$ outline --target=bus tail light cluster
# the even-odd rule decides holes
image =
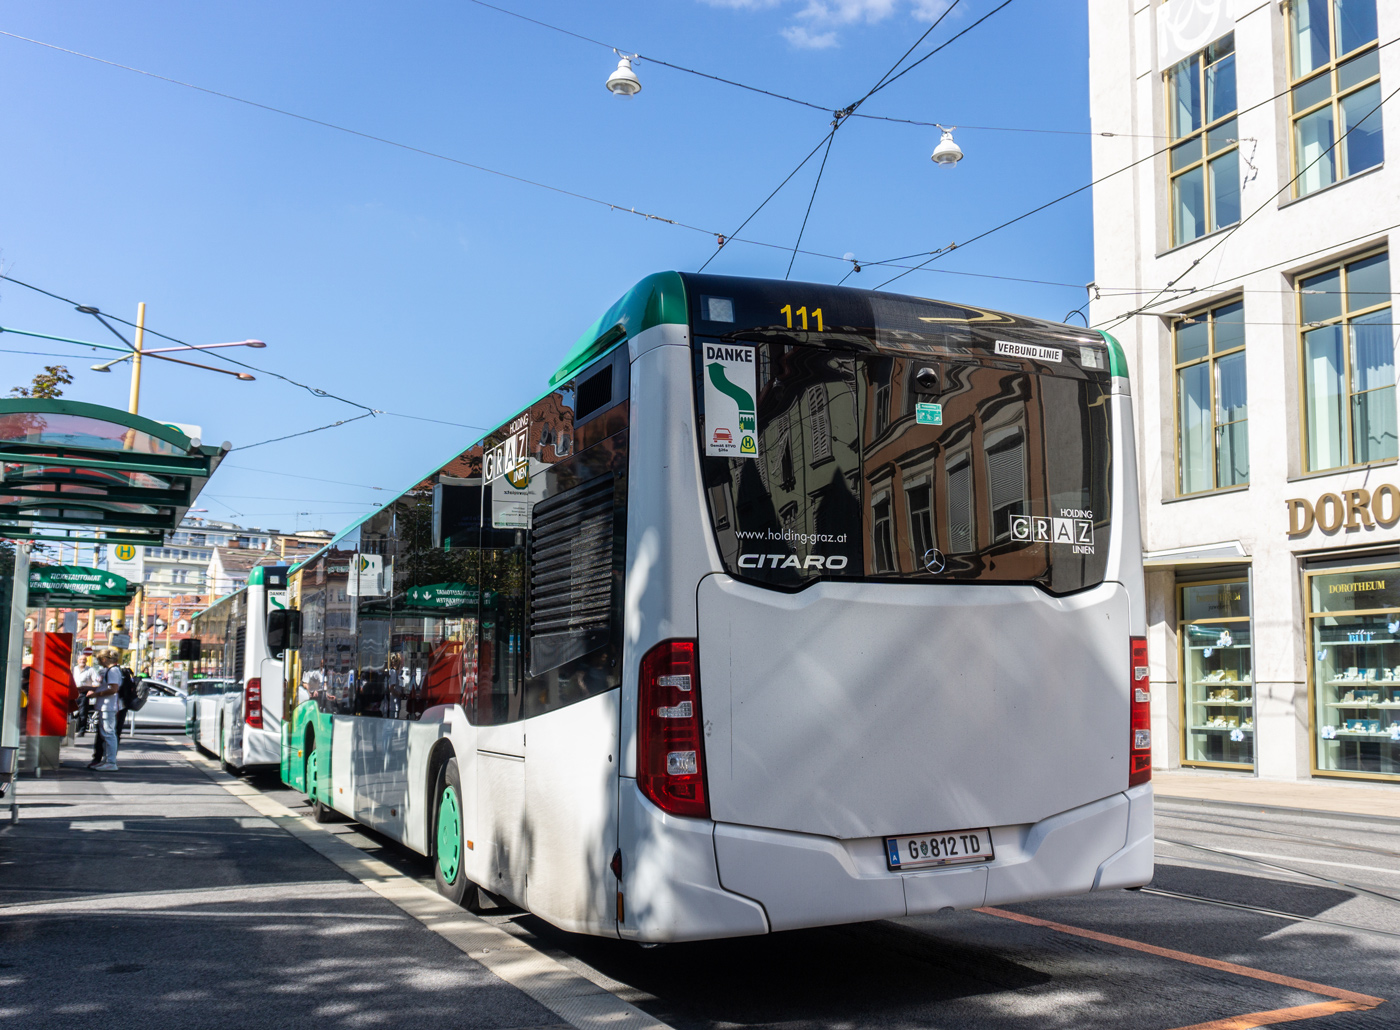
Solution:
[[[253,728],[263,729],[263,718],[261,684],[260,678],[250,678],[247,683],[244,692],[244,718],[247,725]]]
[[[638,752],[637,781],[642,792],[662,810],[675,815],[708,817],[709,811],[705,782],[704,753],[696,642],[692,640],[670,640],[654,646],[642,659],[639,680]]]
[[[1147,643],[1145,637],[1131,637],[1130,642],[1130,716],[1129,786],[1135,786],[1149,781],[1151,777],[1151,744],[1150,689]]]

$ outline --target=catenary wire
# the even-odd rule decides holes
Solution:
[[[1333,151],[1353,132],[1383,108],[1384,104],[1400,93],[1400,87],[1397,87],[1364,116],[1357,120],[1326,149],[1294,175],[1260,205],[1220,236],[1204,251],[1193,259],[1187,267],[1143,305],[1120,316],[1106,327],[1111,329],[1142,313],[1185,276],[1190,274],[1206,258],[1231,238],[1240,229],[1296,183],[1301,176]]]
[[[231,451],[241,451],[314,433],[348,424],[372,416],[376,412],[368,411],[363,414],[307,430],[232,448]]]
[[[1174,305],[1186,300],[1194,293],[1202,293],[1220,289],[1223,295],[1239,293],[1292,294],[1294,290],[1277,290],[1241,289],[1228,288],[1237,280],[1318,254],[1335,251],[1366,240],[1374,240],[1380,235],[1400,228],[1400,222],[1393,225],[1372,230],[1356,237],[1297,255],[1250,270],[1226,277],[1208,285],[1197,287],[1171,287],[1184,295],[1165,298]],[[1144,313],[1163,315],[1174,314],[1171,312],[1149,312],[1144,310],[1151,305],[1143,305]],[[1344,291],[1303,291],[1308,292],[1340,293]],[[1150,289],[1130,291],[1140,293],[1151,293]]]
[[[642,60],[774,98],[828,113],[832,107],[814,103],[739,82],[719,76],[674,64],[645,54],[635,53],[630,55]],[[565,35],[621,53],[628,53],[625,49],[567,29],[479,0],[469,0],[475,4]]]
[[[809,200],[784,278],[789,279],[810,215],[835,138],[835,129],[827,138],[825,152],[817,174]]]
[[[978,26],[1013,2],[1015,0],[1005,0],[1001,4],[957,33],[922,57],[898,73],[883,81],[872,90],[870,95],[891,85],[896,81]]]
[[[891,80],[890,75],[914,48],[912,46],[881,78],[874,87],[858,100],[839,111],[835,112],[830,131],[826,136],[799,164],[758,206],[730,236],[731,239],[746,226],[801,169],[824,144],[826,148],[826,155],[823,159],[822,165],[823,170],[835,135],[848,116],[852,113],[883,84]],[[805,226],[820,183],[821,173],[819,172],[803,223],[803,228],[794,247],[788,270],[789,275],[800,244],[802,232],[805,232]],[[960,0],[954,0],[953,4],[943,12],[930,28],[915,43],[915,48],[957,4]],[[698,271],[702,271],[720,252],[723,248],[725,240],[722,236],[717,247],[700,267]]]
[[[4,30],[0,30],[0,35],[32,43],[47,48],[249,106],[390,146],[592,203],[616,211],[670,224],[709,235],[713,232],[658,215],[636,210],[634,206],[612,202],[485,166],[281,108],[141,69]]]
[[[960,243],[956,242],[934,251],[922,251],[878,261],[869,261],[869,265],[891,265],[925,255],[930,255],[926,260],[877,285],[877,290],[913,271],[922,270],[931,262],[953,250],[960,249],[1021,221],[1045,209],[1079,194],[1115,176],[1168,152],[1173,145],[1167,145],[1102,176],[1096,178],[1087,184],[1051,200]],[[1238,110],[1235,114],[1236,118],[1273,102],[1291,93],[1291,86],[1249,107]],[[1400,41],[1400,36],[1379,45],[1377,51]]]
[[[299,473],[292,473],[256,468],[234,464],[229,462],[223,462],[220,467],[229,468],[236,468],[242,470],[325,483],[385,492],[389,488],[333,480],[309,476]]]

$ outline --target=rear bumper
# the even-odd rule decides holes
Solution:
[[[1036,900],[1149,883],[1153,867],[1152,793],[1150,783],[1056,815],[1034,824],[992,827],[995,861],[979,865],[900,873],[887,869],[882,837],[848,840],[722,824],[716,825],[713,837],[721,886],[762,904],[772,931]]]
[[[622,881],[625,915],[617,930],[624,939],[664,942],[711,939],[1018,902],[1147,884],[1153,875],[1153,797],[1150,783],[1030,824],[992,827],[995,861],[981,865],[902,873],[887,869],[883,838],[847,840],[667,816],[643,797],[632,779],[621,779],[619,834],[624,870]]]

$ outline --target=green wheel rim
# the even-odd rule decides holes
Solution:
[[[454,883],[458,875],[461,858],[461,827],[460,810],[456,788],[448,784],[443,793],[438,814],[437,837],[438,866],[444,880],[448,884]]]
[[[306,786],[308,796],[314,801],[319,800],[318,793],[318,780],[317,755],[314,747],[308,759],[306,777],[307,781]]]

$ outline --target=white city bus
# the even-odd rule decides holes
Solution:
[[[250,570],[247,585],[195,615],[191,635],[199,641],[198,657],[194,656],[186,704],[186,731],[197,745],[218,757],[227,769],[235,771],[251,766],[278,765],[281,753],[284,669],[281,656],[268,650],[267,613],[286,607],[288,566],[258,566]]]
[[[1131,404],[1122,351],[1102,333],[957,304],[811,284],[663,272],[643,280],[590,328],[551,380],[551,391],[427,475],[292,571],[289,590],[303,627],[299,651],[289,652],[283,779],[309,794],[320,818],[336,810],[433,858],[440,891],[468,907],[486,890],[568,930],[652,942],[718,938],[1144,885],[1153,874],[1147,671]]]

